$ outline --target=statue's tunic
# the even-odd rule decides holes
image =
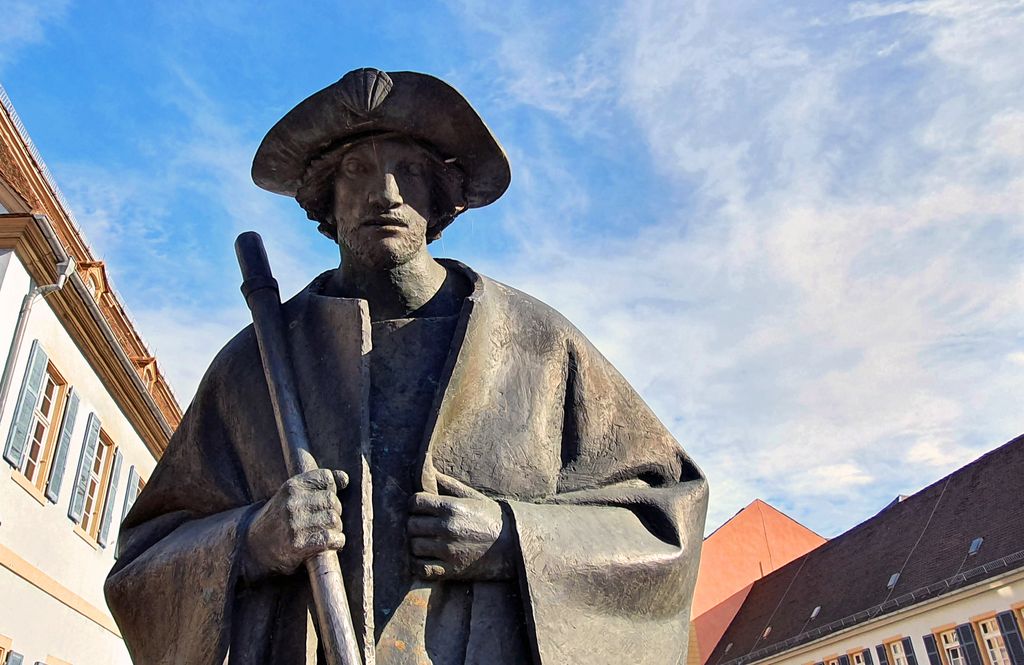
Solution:
[[[414,325],[384,324],[371,331],[351,324],[354,301],[325,297],[312,285],[284,305],[306,425],[322,466],[347,470],[354,479],[342,494],[346,547],[339,553],[366,665],[444,664],[597,663],[677,664],[685,662],[689,614],[706,510],[707,485],[696,466],[627,383],[572,325],[544,304],[453,262],[445,263],[474,283],[455,323],[425,320]],[[213,362],[169,447],[121,528],[118,560],[106,584],[107,599],[137,665],[311,665],[320,660],[305,572],[248,582],[240,577],[241,537],[253,515],[287,478],[252,327],[233,338]],[[520,551],[518,580],[510,582],[414,582],[404,595],[406,554],[391,560],[398,542],[406,548],[399,497],[418,490],[464,495],[479,492],[507,505]],[[400,436],[374,429],[388,405],[367,406],[379,380],[411,359],[384,350],[375,362],[369,338],[385,349],[403,332],[418,338],[430,328],[451,342],[446,359],[424,358],[407,366],[438,385],[428,408],[420,385]],[[415,428],[423,430],[414,455],[410,448]],[[388,495],[387,474],[398,480],[393,497]]]
[[[372,349],[370,353],[370,468],[372,483],[373,522],[372,537],[376,555],[373,559],[373,599],[375,632],[378,638],[412,586],[411,559],[406,529],[410,496],[419,489],[415,476],[419,460],[423,433],[442,373],[457,316],[376,321],[372,325]]]

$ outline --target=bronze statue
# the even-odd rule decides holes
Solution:
[[[253,327],[234,337],[213,361],[163,458],[122,526],[118,560],[106,583],[106,596],[136,665],[309,665],[325,662],[303,562],[324,552],[338,552],[361,657],[368,664],[679,664],[686,660],[690,606],[704,526],[708,488],[700,471],[626,381],[570,323],[545,304],[454,261],[433,259],[427,248],[460,213],[501,197],[511,180],[507,157],[491,132],[461,94],[433,76],[361,68],[302,102],[271,129],[254,158],[253,179],[266,190],[295,197],[321,231],[340,246],[341,262],[283,305],[284,326],[303,417],[320,469],[288,477]]]

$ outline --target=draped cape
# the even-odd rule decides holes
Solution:
[[[346,469],[352,481],[341,494],[346,545],[339,555],[366,665],[442,664],[678,664],[686,661],[690,605],[696,577],[707,503],[707,485],[699,469],[620,374],[567,320],[545,304],[453,261],[444,264],[471,281],[424,436],[419,466],[411,470],[423,491],[447,493],[456,485],[505,503],[518,541],[518,578],[515,582],[421,583],[411,591],[402,611],[403,640],[373,636],[372,558],[390,553],[374,551],[367,415],[369,330],[365,301],[320,296],[315,282],[283,305],[289,344],[307,427],[321,467]],[[169,446],[120,529],[119,557],[106,582],[106,597],[136,665],[314,665],[320,658],[306,572],[249,583],[240,577],[240,554],[248,520],[287,478],[255,337],[251,325],[229,342],[212,363]],[[454,597],[468,609],[458,617],[443,616]]]

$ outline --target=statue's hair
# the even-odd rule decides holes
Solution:
[[[347,151],[360,142],[385,137],[377,135],[348,141],[341,145],[327,149],[309,163],[295,197],[300,206],[305,210],[309,219],[318,223],[318,232],[337,242],[337,231],[334,216],[334,183],[342,159]],[[452,161],[442,159],[431,145],[407,139],[423,148],[433,159],[435,168],[431,169],[433,180],[431,191],[432,208],[428,218],[427,241],[431,242],[439,238],[443,230],[460,214],[466,210],[465,179],[463,171]]]

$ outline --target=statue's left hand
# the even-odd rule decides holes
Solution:
[[[408,530],[414,575],[425,580],[457,580],[492,581],[513,579],[515,575],[514,538],[509,520],[500,504],[490,499],[462,498],[450,497],[421,492],[411,498]]]

